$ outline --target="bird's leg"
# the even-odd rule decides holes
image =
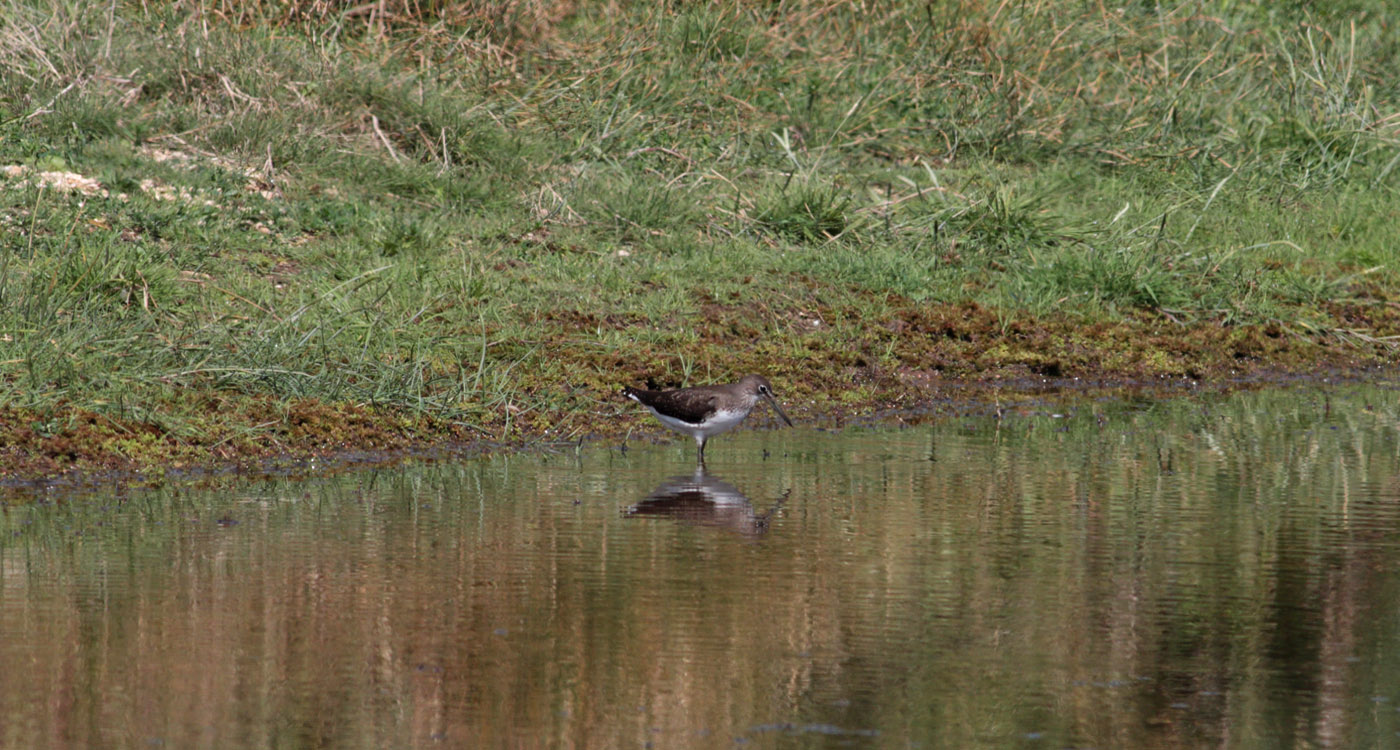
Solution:
[[[698,444],[697,465],[702,467],[705,465],[704,452],[706,442],[706,438],[702,435],[696,437],[697,443]]]

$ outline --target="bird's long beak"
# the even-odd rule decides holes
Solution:
[[[782,420],[790,427],[794,426],[792,421],[781,408],[775,398],[769,394],[764,394],[767,401]]]

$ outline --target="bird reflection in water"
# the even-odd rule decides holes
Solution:
[[[753,538],[761,536],[768,530],[771,518],[787,499],[790,489],[763,513],[757,513],[750,499],[733,485],[707,472],[702,465],[692,475],[671,477],[659,485],[643,500],[623,511],[626,518],[651,517],[667,517],[689,524],[722,528]]]

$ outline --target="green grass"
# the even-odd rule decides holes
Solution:
[[[789,391],[829,404],[853,366],[953,372],[1072,356],[1087,375],[1096,361],[1136,363],[1150,374],[1182,374],[1214,355],[1188,339],[1200,330],[1281,331],[1314,345],[1384,359],[1396,330],[1400,146],[1400,44],[1380,2],[1254,4],[1226,0],[1103,7],[1064,0],[890,4],[873,13],[848,4],[802,2],[601,8],[563,3],[386,4],[389,15],[321,13],[325,5],[206,2],[92,5],[64,0],[0,0],[0,165],[24,165],[28,177],[0,177],[0,403],[60,421],[82,410],[154,425],[185,441],[254,440],[266,428],[190,396],[368,405],[390,415],[426,415],[491,436],[585,431],[614,410],[602,399],[624,381],[697,382],[762,368],[789,379]],[[1039,328],[1043,334],[1001,349],[932,348],[918,321],[971,304],[991,313],[999,337]],[[1180,327],[1180,351],[1120,351],[1134,345],[1073,333],[1101,326],[1125,333]],[[106,194],[80,195],[37,184],[41,170],[70,171],[98,180]],[[1258,354],[1257,364],[1300,368],[1310,349]]]

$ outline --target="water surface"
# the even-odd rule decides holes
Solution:
[[[151,492],[6,507],[0,527],[0,747],[208,747],[1166,747],[1393,746],[1400,730],[1400,393],[1382,386],[1262,392],[1223,398],[1046,404],[915,428],[742,431],[711,442],[707,475],[693,473],[693,444],[610,446],[244,485],[231,492]]]

